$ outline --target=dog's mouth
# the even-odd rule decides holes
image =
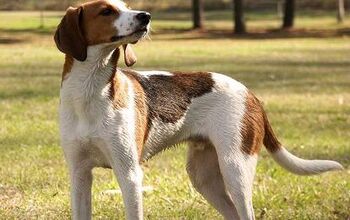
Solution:
[[[148,29],[145,25],[145,27],[143,27],[135,31],[128,35],[119,36],[115,36],[111,37],[111,41],[113,42],[120,41],[126,38],[132,37],[136,36],[135,37],[139,36],[137,40],[135,41],[130,42],[133,44],[137,43],[139,39],[143,37],[148,31]]]

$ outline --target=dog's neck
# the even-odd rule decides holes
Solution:
[[[116,64],[117,60],[119,57],[119,49],[116,48],[115,45],[108,46],[104,45],[96,45],[94,46],[89,46],[87,49],[87,57],[85,61],[81,62],[80,61],[74,60],[74,64],[72,70],[77,69],[83,69],[86,71],[80,71],[80,73],[87,75],[100,75],[97,77],[103,77],[104,73],[109,72],[110,68],[116,68]]]
[[[74,60],[69,74],[69,78],[78,78],[80,82],[92,81],[89,83],[102,83],[107,84],[111,76],[115,73],[117,67],[117,63],[119,56],[119,49],[114,45],[109,46],[103,45],[96,45],[94,46],[89,46],[87,50],[87,57],[85,61],[81,62],[75,59]]]
[[[119,57],[119,49],[115,47],[103,45],[97,45],[88,47],[87,56],[86,60],[82,62],[78,61],[75,58],[72,64],[71,69],[68,74],[62,85],[62,89],[66,91],[62,92],[67,96],[78,96],[81,98],[88,100],[92,99],[93,96],[99,96],[110,82],[112,78],[115,74],[117,66],[117,61]],[[69,62],[66,58],[66,63]],[[73,91],[78,90],[80,91]]]

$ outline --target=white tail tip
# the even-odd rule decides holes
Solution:
[[[293,173],[300,175],[312,175],[319,174],[324,172],[338,170],[342,170],[344,169],[342,165],[335,161],[327,160],[306,160],[295,156],[289,152],[283,147],[281,149],[276,152],[272,153],[272,156],[277,163],[287,170]]]

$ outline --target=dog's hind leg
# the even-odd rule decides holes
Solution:
[[[219,167],[217,155],[214,147],[208,142],[190,142],[189,145],[187,163],[187,171],[189,175],[191,181],[196,190],[201,193],[203,197],[227,219],[239,219],[238,215],[232,200],[226,190],[221,173]]]
[[[257,161],[257,155],[247,155],[241,152],[240,149],[229,148],[220,150],[216,147],[218,154],[218,158],[220,168],[225,184],[226,188],[230,195],[232,199],[241,220],[254,220],[254,213],[252,201],[252,191],[256,165]]]

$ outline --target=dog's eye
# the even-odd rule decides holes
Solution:
[[[103,9],[100,13],[100,15],[105,16],[109,16],[113,14],[113,10],[109,8],[105,8],[107,9]]]

